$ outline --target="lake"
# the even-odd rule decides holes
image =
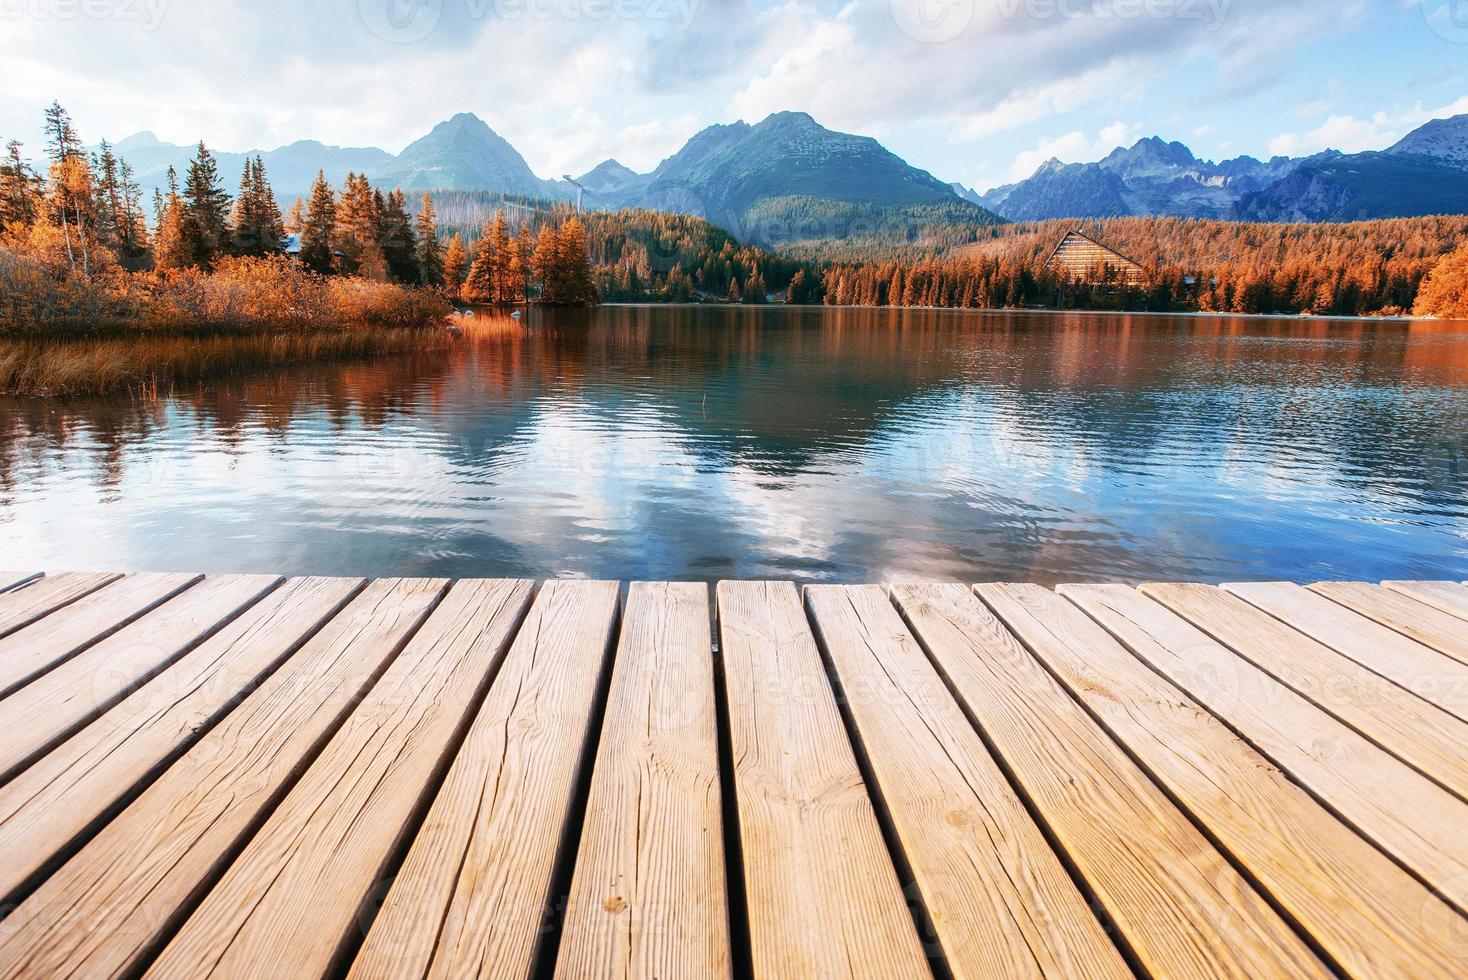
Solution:
[[[455,349],[233,378],[159,399],[0,400],[0,566],[18,568],[705,580],[764,577],[852,582],[918,579],[1073,581],[1468,578],[1468,325],[1108,315],[709,307],[608,307],[595,311],[527,314],[526,323],[481,314]]]

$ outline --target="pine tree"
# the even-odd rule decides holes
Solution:
[[[54,101],[45,112],[45,130],[47,137],[47,150],[53,164],[57,164],[69,159],[84,157],[84,148],[67,111]]]
[[[93,158],[92,167],[95,180],[93,210],[96,217],[95,231],[99,244],[115,250],[119,249],[126,220],[124,214],[124,194],[119,162],[108,141],[104,139],[100,142],[99,151]]]
[[[330,274],[337,270],[332,246],[336,236],[336,204],[334,192],[324,177],[324,172],[319,172],[313,184],[309,207],[301,228],[301,241],[300,260],[307,269],[322,274]]]
[[[264,256],[280,251],[285,235],[284,223],[265,172],[262,158],[257,155],[254,159],[247,158],[234,211],[234,236],[236,252],[241,255]]]
[[[420,210],[416,221],[417,239],[416,260],[419,280],[423,285],[431,287],[443,287],[445,280],[445,255],[437,237],[436,216],[431,196],[426,193],[421,197]]]
[[[21,154],[22,144],[14,140],[7,142],[5,159],[0,164],[0,230],[12,225],[23,227],[29,227],[36,220],[39,179],[27,164]]]
[[[455,233],[450,239],[445,249],[444,260],[443,287],[450,296],[459,296],[467,273],[468,256],[461,234]]]
[[[391,278],[398,282],[416,286],[421,280],[418,261],[418,245],[416,233],[408,213],[404,193],[399,189],[395,189],[383,200],[380,223],[380,242]]]
[[[186,250],[190,257],[190,265],[209,270],[217,260],[228,252],[231,240],[228,218],[231,199],[220,184],[217,163],[206,145],[201,140],[188,170],[183,189],[184,212],[182,229]]]

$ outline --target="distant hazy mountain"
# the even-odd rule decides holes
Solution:
[[[1449,118],[1431,121],[1413,132],[1385,152],[1394,155],[1409,155],[1433,158],[1439,161],[1468,169],[1468,113]]]
[[[607,202],[636,199],[651,179],[651,175],[640,174],[613,159],[608,159],[577,179],[590,197],[584,201],[586,207],[606,208]]]
[[[1371,152],[1304,163],[1284,179],[1259,192],[1244,196],[1235,211],[1239,219],[1255,221],[1345,221],[1441,214],[1468,214],[1468,178],[1461,164],[1448,163],[1432,157]]]
[[[1127,148],[1119,148],[1098,163],[1064,164],[1052,158],[1027,180],[993,189],[981,199],[985,205],[1011,220],[1039,220],[1064,217],[1102,217],[1136,215],[1172,215],[1219,218],[1229,218],[1241,196],[1264,188],[1292,172],[1299,161],[1279,156],[1266,163],[1246,156],[1218,163],[1199,159],[1183,144],[1150,136]]]
[[[430,133],[411,144],[391,162],[369,173],[375,183],[411,191],[434,190],[484,190],[535,197],[565,197],[556,182],[542,180],[535,175],[518,151],[475,115],[462,113],[435,126]]]
[[[303,140],[273,150],[239,153],[215,152],[223,184],[231,194],[237,189],[246,157],[261,155],[274,190],[284,208],[296,195],[306,195],[318,171],[325,171],[328,180],[339,184],[348,171],[371,171],[392,161],[391,153],[377,148],[346,148],[326,145],[313,140]],[[150,198],[154,188],[165,188],[168,167],[173,165],[182,179],[196,151],[196,145],[184,146],[163,142],[150,132],[142,132],[115,143],[115,152],[133,166],[137,179]]]
[[[647,176],[627,175],[625,167],[607,171],[596,205],[602,207],[638,206],[702,216],[744,240],[766,244],[803,238],[843,237],[857,224],[892,222],[894,226],[937,219],[991,223],[998,219],[982,208],[961,198],[953,188],[924,171],[911,167],[875,140],[825,129],[804,113],[782,111],[752,126],[744,122],[712,126],[697,134]]]
[[[1010,220],[1138,215],[1171,215],[1268,221],[1337,221],[1447,213],[1468,213],[1468,115],[1429,122],[1386,151],[1345,155],[1332,150],[1307,158],[1277,157],[1265,162],[1246,156],[1216,164],[1196,158],[1185,145],[1152,137],[1115,151],[1102,161],[1067,165],[1051,159],[1025,181],[993,189],[981,198],[981,203]]]

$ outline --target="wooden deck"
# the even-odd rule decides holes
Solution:
[[[122,976],[711,978],[716,977],[1468,977],[1468,585],[1451,583],[1087,586],[980,585],[796,586],[782,583],[641,584],[72,573],[43,575],[0,571],[0,977]]]

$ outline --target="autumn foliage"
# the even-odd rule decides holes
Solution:
[[[1441,260],[1426,277],[1418,294],[1414,310],[1418,316],[1448,319],[1468,320],[1468,243]]]

